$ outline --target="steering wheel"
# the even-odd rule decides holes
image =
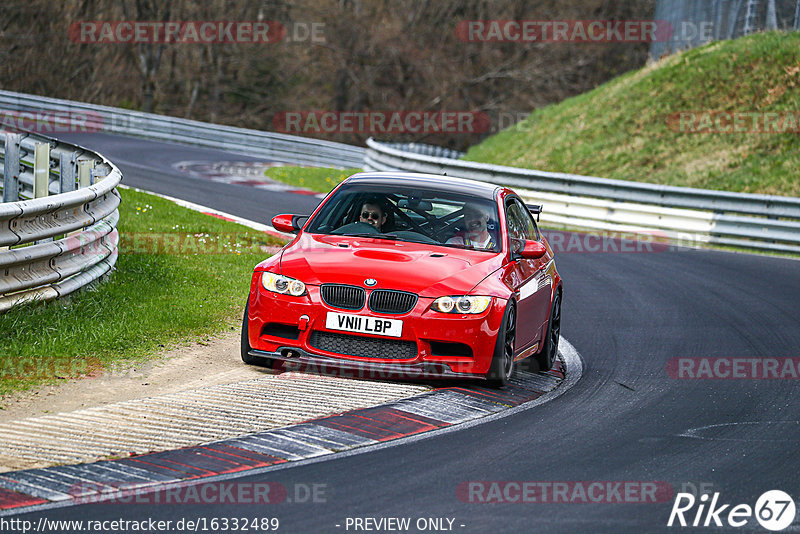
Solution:
[[[360,233],[380,234],[381,232],[372,225],[371,224],[359,221],[354,222],[346,224],[330,232],[330,234]]]
[[[393,208],[394,213],[411,227],[409,230],[413,231],[438,242],[439,241],[435,234],[438,233],[433,229],[424,227],[418,223],[401,211]],[[433,223],[432,219],[425,217],[428,224],[432,227]]]

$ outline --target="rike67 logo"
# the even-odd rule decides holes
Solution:
[[[751,529],[755,526],[749,523],[753,516],[762,527],[771,531],[778,531],[783,530],[793,523],[796,513],[796,506],[791,496],[780,490],[770,490],[761,495],[757,500],[754,508],[747,504],[733,505],[720,503],[720,492],[715,492],[711,498],[708,494],[703,494],[697,499],[690,493],[677,493],[667,525],[670,527],[679,526],[707,527],[711,526],[722,527],[725,521],[729,527],[741,527],[748,525]]]

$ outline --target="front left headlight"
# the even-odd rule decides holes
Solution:
[[[442,313],[465,314],[477,314],[481,313],[487,309],[491,303],[491,297],[487,296],[446,296],[438,298],[431,304],[431,309]]]
[[[298,280],[285,276],[269,272],[264,272],[262,275],[262,286],[269,291],[281,294],[285,294],[293,296],[302,296],[307,291],[304,283]]]

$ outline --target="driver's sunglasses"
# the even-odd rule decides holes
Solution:
[[[365,211],[361,213],[361,218],[364,219],[373,219],[377,221],[380,220],[381,214],[378,212],[373,212]]]

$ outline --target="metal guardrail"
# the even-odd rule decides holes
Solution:
[[[366,149],[343,144],[289,135],[238,128],[64,100],[0,91],[0,109],[18,112],[61,112],[79,114],[87,129],[230,151],[282,162],[316,166],[357,167],[378,170],[400,170],[457,176],[516,187],[527,199],[549,199],[543,220],[581,228],[629,231],[640,229],[645,232],[656,229],[682,241],[709,243],[800,254],[800,198],[745,194],[661,185],[525,169],[460,160],[462,153],[441,147],[422,144],[387,144],[369,138]],[[32,171],[22,170],[19,181],[21,191],[33,191],[35,182]],[[56,146],[54,150],[60,161],[76,157],[69,149]],[[22,143],[19,148],[24,158],[33,156],[31,145]],[[51,182],[49,186],[51,192],[62,186]]]
[[[644,233],[658,230],[680,243],[707,243],[781,252],[800,253],[800,198],[746,194],[651,184],[541,171],[481,163],[428,155],[431,151],[397,144],[386,144],[369,138],[364,168],[382,171],[398,170],[455,176],[515,187],[524,198],[536,201],[548,200],[542,221],[583,228]]]
[[[100,132],[118,134],[221,150],[258,157],[273,161],[313,166],[352,168],[360,168],[364,160],[365,149],[351,145],[284,134],[214,124],[73,101],[43,97],[0,90],[0,109],[15,112],[64,112],[77,116],[79,127],[91,132]]]
[[[49,300],[65,296],[109,273],[117,261],[119,236],[116,227],[119,217],[120,196],[116,189],[122,178],[120,171],[109,161],[99,154],[35,134],[7,134],[1,147],[3,203],[0,203],[0,295],[0,313],[18,304],[34,300]]]

